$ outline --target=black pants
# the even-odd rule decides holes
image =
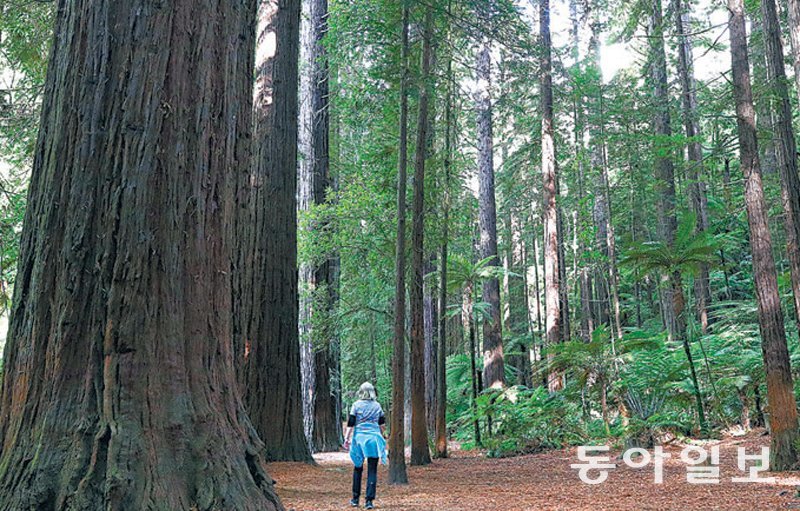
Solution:
[[[367,465],[368,469],[366,495],[366,501],[374,501],[376,494],[378,458],[367,458]],[[353,499],[358,500],[360,496],[361,492],[363,469],[363,464],[362,467],[355,467],[353,473],[353,484],[352,489],[353,495]]]

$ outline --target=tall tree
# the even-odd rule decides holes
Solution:
[[[785,70],[781,33],[775,0],[761,0],[761,6],[768,86],[774,117],[775,152],[781,183],[781,196],[784,214],[784,222],[787,246],[786,250],[789,262],[796,320],[800,322],[800,177],[798,173],[797,150],[792,123],[792,112]]]
[[[426,404],[425,377],[424,291],[424,187],[429,121],[428,117],[429,89],[429,79],[432,55],[431,47],[433,34],[432,8],[428,6],[426,10],[422,46],[419,101],[413,189],[412,256],[412,266],[413,280],[410,292],[411,320],[411,402],[412,406],[411,457],[411,465],[426,465],[431,463],[428,439]]]
[[[338,256],[334,254],[323,254],[321,262],[304,262],[300,268],[301,295],[300,300],[300,326],[301,342],[307,354],[305,363],[307,379],[303,394],[307,436],[313,450],[323,452],[339,449],[342,434],[340,397],[333,382],[337,365],[338,343],[334,329],[330,326],[336,298]],[[301,24],[301,52],[302,72],[300,78],[298,185],[299,211],[308,211],[315,205],[324,204],[332,184],[329,161],[329,73],[326,50],[323,41],[328,29],[328,0],[305,0],[303,4],[303,16]],[[326,225],[312,225],[309,229],[324,232]]]
[[[209,509],[282,510],[264,468],[260,444],[237,393],[231,337],[231,273],[232,240],[233,179],[249,170],[255,1],[200,3],[183,0],[172,2],[168,11],[148,1],[117,2],[76,0],[59,5],[21,247],[19,270],[4,366],[0,423],[0,509]]]
[[[256,68],[255,125],[257,149],[250,182],[244,193],[247,200],[237,235],[252,240],[247,258],[252,264],[245,270],[248,280],[243,286],[244,295],[237,298],[247,302],[246,317],[241,318],[248,345],[243,368],[243,393],[251,420],[265,444],[265,455],[268,460],[312,461],[304,433],[300,373],[300,349],[298,333],[297,206],[298,75],[300,0],[270,1],[260,4]]]
[[[560,269],[562,265],[558,231],[558,191],[553,116],[552,65],[552,47],[550,29],[550,0],[540,0],[541,72],[540,76],[542,125],[541,126],[541,141],[543,184],[544,256],[546,331],[546,338],[548,347],[554,346],[561,341],[562,318],[561,307],[561,274]],[[551,391],[560,390],[562,382],[560,374],[551,374],[547,383]]]
[[[654,135],[654,151],[658,200],[657,204],[658,226],[659,235],[665,246],[671,249],[675,246],[677,229],[676,196],[674,169],[671,153],[671,127],[662,7],[661,0],[653,0],[649,27],[650,59],[651,75],[655,107],[653,121]],[[667,271],[662,279],[664,286],[662,290],[663,296],[662,310],[669,335],[672,339],[682,342],[687,359],[694,389],[698,419],[702,430],[706,428],[705,415],[702,396],[688,338],[686,334],[685,303],[681,272],[676,269]]]
[[[750,247],[753,259],[755,287],[770,413],[771,437],[771,469],[776,470],[796,469],[798,459],[797,446],[798,434],[797,411],[795,398],[775,264],[772,253],[772,242],[759,162],[755,118],[750,79],[743,0],[728,0],[730,37],[733,81],[740,149],[741,165],[745,180],[745,199],[750,235]]]
[[[405,261],[406,209],[408,122],[409,41],[408,37],[409,15],[408,0],[402,0],[400,47],[401,70],[399,98],[400,104],[397,197],[397,235],[395,259],[395,270],[396,278],[394,312],[394,330],[392,364],[392,395],[391,422],[389,445],[389,484],[408,484],[405,457],[405,432],[404,428],[405,416],[405,309],[406,289],[405,280],[406,266]]]
[[[688,173],[691,206],[696,218],[695,230],[699,235],[708,230],[709,226],[707,198],[703,176],[703,156],[701,142],[701,134],[698,120],[696,87],[689,19],[689,6],[686,0],[672,0],[672,7],[675,18],[676,33],[678,37],[678,71],[681,88],[681,99],[685,134],[687,139]],[[701,325],[702,332],[706,333],[709,323],[708,310],[711,300],[708,263],[701,263],[695,282],[696,313]]]
[[[476,73],[477,83],[476,99],[478,142],[478,167],[480,244],[479,253],[481,259],[491,258],[489,266],[499,266],[497,246],[497,229],[493,149],[493,132],[491,88],[491,61],[489,40],[484,40],[478,53]],[[505,383],[499,282],[496,276],[491,276],[482,283],[482,298],[489,308],[488,317],[483,323],[483,345],[484,357],[483,380],[485,388],[501,388]]]
[[[448,295],[447,291],[448,275],[448,245],[450,233],[450,209],[451,205],[450,194],[452,164],[453,102],[453,58],[450,54],[447,63],[445,113],[444,182],[444,195],[442,209],[442,234],[440,251],[439,298],[439,322],[436,369],[436,391],[435,450],[437,458],[448,458],[446,411],[447,413],[447,389],[446,372],[447,344],[447,321]],[[448,30],[448,41],[450,41],[451,30]]]

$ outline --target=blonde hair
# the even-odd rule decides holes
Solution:
[[[377,394],[375,389],[373,385],[368,382],[364,382],[360,387],[357,393],[357,397],[362,400],[368,400],[373,401],[377,399]]]

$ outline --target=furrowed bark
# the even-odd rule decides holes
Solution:
[[[426,409],[425,368],[424,292],[424,191],[425,169],[429,123],[428,114],[430,69],[432,56],[431,46],[433,26],[431,8],[426,8],[423,40],[420,91],[413,188],[412,262],[413,281],[410,292],[411,320],[411,373],[412,435],[411,465],[426,465],[431,463],[428,440]]]
[[[774,118],[775,152],[781,183],[781,197],[784,214],[784,225],[786,236],[786,250],[789,262],[796,321],[800,321],[800,177],[798,173],[797,150],[792,123],[792,112],[785,70],[781,32],[775,0],[761,0],[761,7],[765,48],[767,77],[770,101]]]
[[[19,267],[4,366],[0,423],[0,506],[1,510],[156,509],[282,510],[264,466],[260,443],[237,392],[231,320],[234,195],[235,180],[249,172],[252,131],[252,69],[256,3],[250,0],[219,3],[178,0],[165,5],[139,0],[120,2],[76,0],[59,4],[21,245]]]
[[[759,162],[755,118],[750,80],[750,71],[747,50],[746,27],[742,0],[728,0],[729,20],[734,93],[736,106],[741,165],[745,180],[745,202],[750,233],[750,247],[753,259],[755,286],[770,414],[771,436],[771,470],[787,470],[797,468],[798,456],[796,445],[798,438],[797,411],[782,311],[777,281],[777,274],[772,252],[772,242]]]
[[[479,253],[481,259],[492,258],[488,266],[497,267],[500,263],[497,248],[497,226],[494,175],[491,79],[490,43],[486,39],[478,53],[477,70],[478,90],[476,94],[476,107],[478,114],[478,171],[480,244]],[[484,280],[482,284],[482,298],[489,306],[489,317],[483,323],[483,380],[485,388],[502,388],[505,384],[499,280],[493,276]]]
[[[408,63],[409,44],[408,37],[409,13],[408,0],[403,0],[400,42],[401,50],[400,106],[397,197],[397,235],[395,265],[396,280],[394,314],[394,330],[392,364],[392,401],[389,446],[389,484],[408,484],[405,458],[405,432],[404,428],[405,416],[405,296],[406,292],[405,277],[406,268],[405,259],[407,162],[408,120],[408,82],[409,78]]]
[[[243,391],[250,418],[265,444],[264,455],[271,461],[313,461],[304,435],[300,372],[300,346],[298,336],[297,206],[298,62],[300,10],[300,0],[269,1],[260,4],[256,68],[255,111],[256,152],[251,183],[242,193],[247,197],[237,235],[252,240],[247,258],[253,263],[242,270],[248,279],[243,285],[247,316],[241,319],[249,348],[242,367]]]

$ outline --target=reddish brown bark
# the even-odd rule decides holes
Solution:
[[[178,0],[166,6],[141,0],[118,2],[78,0],[60,3],[21,247],[19,270],[6,355],[0,421],[0,510],[41,509],[217,509],[270,510],[282,508],[264,471],[259,442],[237,393],[231,338],[231,277],[233,194],[235,175],[247,174],[250,160],[252,60],[256,6],[254,0],[217,3]]]
[[[420,90],[415,159],[415,170],[413,184],[412,266],[413,280],[410,292],[411,326],[410,344],[411,350],[411,404],[412,410],[411,423],[411,465],[426,465],[431,463],[428,441],[426,410],[425,367],[424,294],[424,190],[427,137],[429,125],[428,118],[429,88],[428,84],[432,54],[432,15],[431,8],[426,8],[425,27],[423,37]]]
[[[265,444],[264,452],[267,460],[312,461],[304,433],[300,387],[300,349],[298,335],[297,211],[297,139],[298,101],[297,94],[300,0],[270,1],[260,5],[256,69],[255,126],[257,146],[250,182],[239,192],[244,203],[240,205],[237,236],[248,240],[244,249],[251,264],[241,268],[242,288],[243,316],[238,319],[250,350],[241,369],[244,398],[252,422]]]
[[[789,262],[796,320],[800,321],[800,177],[798,173],[797,150],[792,122],[792,112],[785,70],[782,38],[775,0],[761,0],[761,6],[766,63],[767,79],[774,117],[773,122],[776,160],[781,182],[781,197],[784,214],[784,225],[786,236],[786,251]]]
[[[409,78],[408,65],[409,41],[408,37],[409,17],[408,0],[403,0],[400,42],[401,50],[400,107],[397,196],[397,236],[395,262],[396,278],[394,313],[394,331],[392,365],[392,403],[390,420],[389,457],[389,484],[408,484],[405,458],[405,432],[404,428],[405,416],[405,309],[406,292],[405,277],[406,266],[405,262],[406,198],[408,122],[408,82]]]
[[[546,329],[547,346],[553,346],[561,342],[562,317],[561,306],[561,266],[558,230],[558,191],[553,119],[552,66],[550,24],[550,0],[540,0],[540,36],[542,45],[541,86],[542,126],[541,130],[542,150],[544,241],[544,258]],[[561,374],[551,374],[548,380],[550,391],[558,390],[562,387]]]
[[[745,201],[750,232],[750,246],[753,259],[754,276],[770,415],[771,435],[771,470],[784,470],[796,468],[798,460],[797,445],[798,435],[797,412],[779,292],[775,264],[772,253],[772,245],[759,161],[755,116],[752,97],[743,0],[728,0],[734,94],[736,105],[741,164],[745,180]]]

